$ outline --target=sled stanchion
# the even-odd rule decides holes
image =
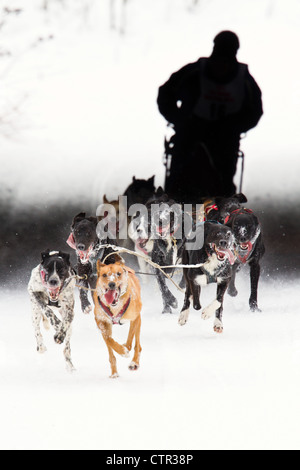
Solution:
[[[165,136],[165,140],[164,144],[165,150],[163,158],[163,162],[165,167],[165,183],[164,188],[165,192],[167,190],[167,186],[171,171],[172,155],[170,151],[171,147],[170,140],[169,142]]]
[[[238,154],[238,158],[241,158],[241,171],[240,180],[239,193],[242,193],[243,181],[244,177],[245,159],[245,155],[243,151],[239,151]]]

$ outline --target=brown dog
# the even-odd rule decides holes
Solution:
[[[111,378],[118,377],[116,362],[113,350],[124,357],[128,357],[135,336],[135,346],[133,359],[129,366],[129,370],[137,370],[139,367],[140,354],[142,349],[140,343],[141,315],[141,310],[142,306],[141,297],[140,284],[133,270],[125,266],[124,261],[116,255],[114,264],[104,265],[98,259],[97,266],[97,272],[98,276],[96,290],[94,294],[95,308],[95,318],[97,325],[100,330],[108,348],[112,374]],[[112,326],[118,324],[122,325],[127,322],[130,322],[129,332],[126,344],[121,345],[112,339]]]

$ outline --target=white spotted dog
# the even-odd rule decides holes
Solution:
[[[204,225],[197,227],[196,232],[204,229],[204,245],[198,249],[190,250],[185,249],[183,255],[183,265],[198,266],[184,269],[184,274],[186,282],[186,291],[184,304],[179,319],[179,325],[185,325],[188,319],[190,309],[191,301],[195,310],[201,310],[200,297],[202,287],[212,283],[217,283],[217,292],[216,299],[208,306],[202,310],[202,317],[205,321],[215,315],[214,330],[217,333],[223,333],[223,324],[222,320],[224,295],[229,285],[231,279],[233,266],[236,260],[234,238],[230,228],[221,224],[206,222]],[[197,239],[199,240],[203,239],[198,232]]]
[[[49,250],[41,254],[42,259],[41,263],[32,272],[28,288],[29,293],[32,306],[32,318],[37,344],[37,352],[42,353],[47,352],[41,332],[40,326],[41,320],[45,328],[49,330],[51,325],[55,329],[54,341],[58,344],[65,344],[64,355],[68,370],[72,371],[74,368],[71,357],[70,339],[72,334],[71,327],[74,316],[74,307],[75,303],[74,296],[75,283],[76,283],[75,273],[71,267],[70,262],[70,255],[59,251],[50,252]]]

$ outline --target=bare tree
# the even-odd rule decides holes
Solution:
[[[129,0],[109,0],[110,2],[110,24],[112,29],[114,29],[118,30],[120,34],[125,34],[126,28],[126,5],[128,1]]]
[[[197,5],[201,2],[198,0],[188,0],[188,9],[192,11],[193,9],[197,7]]]

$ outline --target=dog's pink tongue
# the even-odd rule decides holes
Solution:
[[[225,252],[227,255],[229,261],[232,266],[235,263],[236,259],[233,253],[230,249],[226,249],[228,250],[225,250]]]
[[[105,297],[107,304],[111,305],[116,300],[117,296],[117,291],[115,290],[109,290],[105,295]]]

